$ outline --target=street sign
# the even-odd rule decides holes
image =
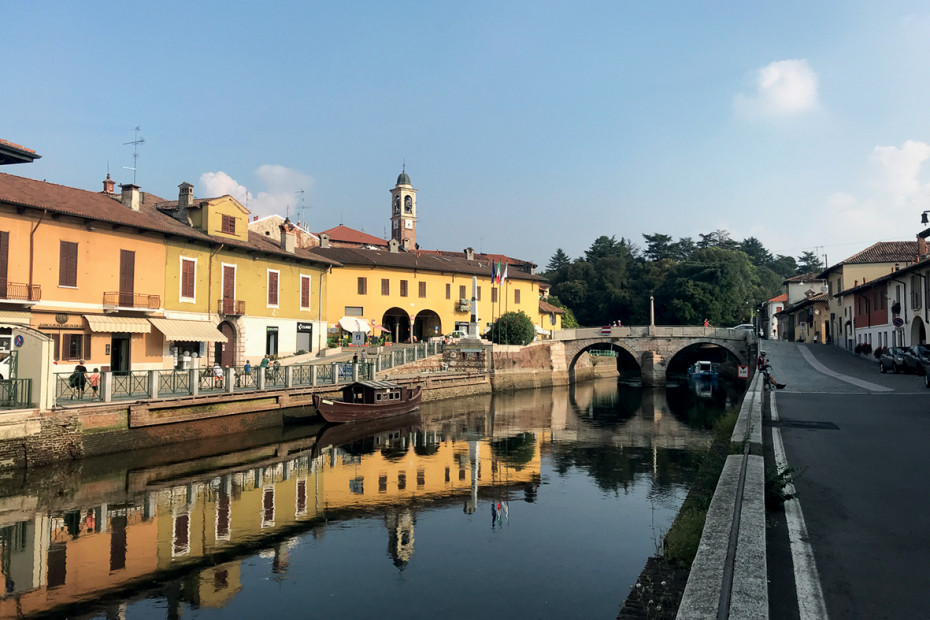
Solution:
[[[24,343],[24,339],[22,335],[16,335],[14,338],[14,343],[16,347],[22,347]]]
[[[607,336],[611,335],[612,329],[610,326],[606,326],[601,328],[601,333],[603,336]]]
[[[737,365],[738,373],[738,378],[746,379],[749,375],[749,369],[748,365]]]
[[[901,327],[905,324],[904,323],[903,319],[899,317],[894,317],[892,322],[895,327]]]

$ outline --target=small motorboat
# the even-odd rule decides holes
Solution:
[[[340,423],[365,421],[400,415],[411,412],[420,406],[422,394],[422,385],[411,388],[387,381],[361,380],[344,387],[342,391],[342,400],[336,400],[317,395],[313,395],[313,403],[320,414],[326,421]]]
[[[718,369],[709,361],[696,361],[688,370],[688,375],[689,379],[698,380],[710,380],[718,378]]]

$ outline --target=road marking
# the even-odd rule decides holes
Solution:
[[[785,511],[794,571],[800,620],[812,620],[821,619],[826,620],[828,616],[813,552],[808,541],[808,533],[799,501],[797,498],[785,501]],[[788,467],[779,426],[773,426],[772,435],[776,466],[779,471]],[[771,394],[770,403],[771,420],[778,421],[775,394]],[[786,493],[795,494],[795,487],[790,483],[785,486]]]
[[[816,370],[826,375],[865,389],[872,391],[883,392],[889,392],[894,391],[893,389],[870,382],[836,372],[829,369],[815,358],[808,348],[798,345],[798,349],[807,362]]]

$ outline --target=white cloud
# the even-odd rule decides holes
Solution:
[[[885,146],[877,146],[868,160],[875,170],[872,186],[881,198],[898,206],[925,209],[930,207],[930,184],[921,181],[921,167],[930,157],[930,143],[908,140],[901,147]]]
[[[300,190],[309,191],[313,184],[312,177],[295,170],[279,165],[264,164],[256,170],[256,175],[264,188],[254,193],[224,172],[208,172],[201,175],[199,183],[203,189],[197,194],[209,196],[231,195],[248,208],[253,215],[260,217],[274,214],[296,216],[296,210],[301,198]]]
[[[818,104],[818,80],[817,76],[806,60],[791,60],[775,61],[753,73],[753,86],[750,92],[737,93],[732,104],[738,112],[750,118],[763,117],[786,116],[813,110]]]

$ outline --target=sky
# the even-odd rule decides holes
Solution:
[[[499,253],[545,266],[558,248],[577,259],[602,234],[643,246],[643,234],[663,233],[678,239],[725,228],[736,241],[755,236],[774,254],[796,257],[809,250],[833,264],[878,241],[915,239],[923,211],[930,209],[930,4],[915,1],[647,2],[353,2],[36,2],[3,3],[4,57],[0,70],[0,137],[36,150],[42,157],[31,164],[7,166],[1,171],[98,192],[106,175],[173,200],[180,182],[191,182],[197,198],[232,194],[256,216],[288,215],[316,233],[341,224],[384,238],[390,231],[390,191],[403,168],[417,190],[417,240],[421,248]]]

